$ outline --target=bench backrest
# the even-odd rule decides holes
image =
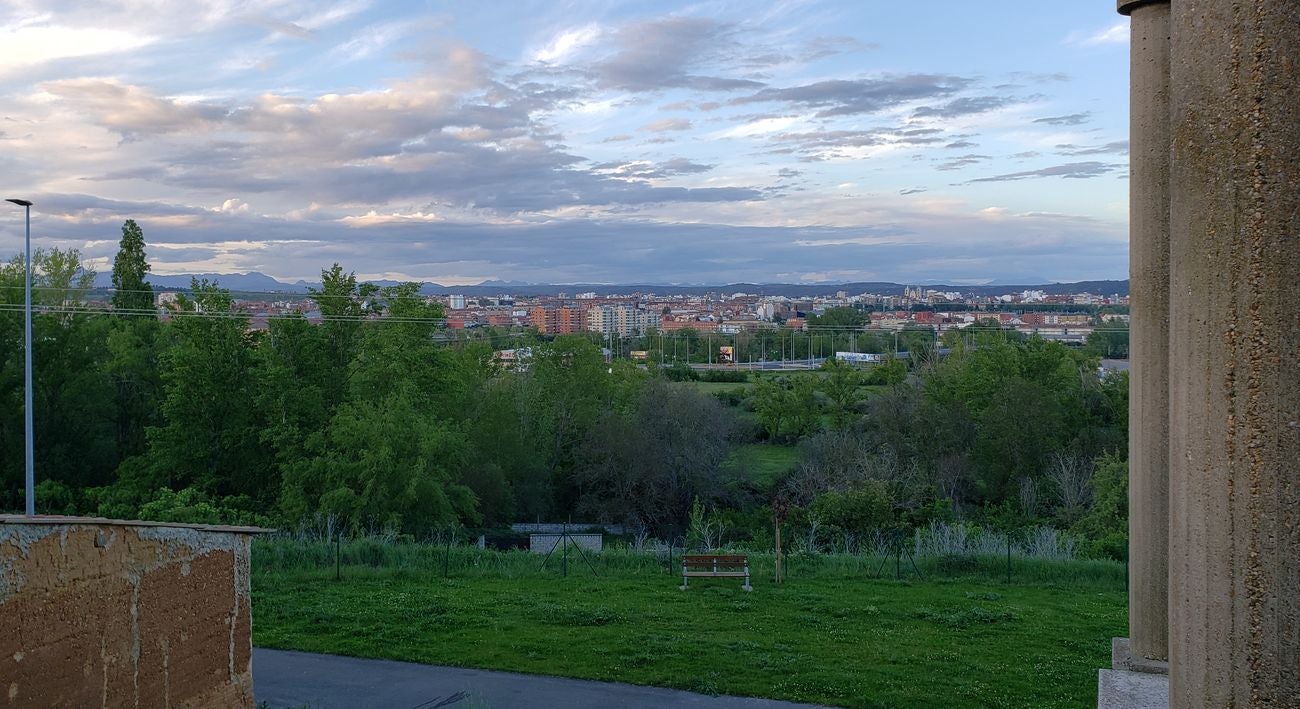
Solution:
[[[711,568],[715,566],[722,568],[740,567],[747,564],[747,555],[721,555],[687,554],[682,557],[684,566],[691,567],[704,567]]]

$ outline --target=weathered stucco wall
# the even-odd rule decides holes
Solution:
[[[251,609],[248,572],[251,529],[168,525],[73,518],[0,517],[0,707],[166,707],[252,707],[251,642]]]

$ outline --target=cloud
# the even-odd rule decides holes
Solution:
[[[651,132],[679,131],[683,131],[691,129],[692,125],[690,120],[679,118],[671,118],[654,121],[641,126],[641,130]]]
[[[910,101],[936,98],[950,95],[969,86],[974,80],[957,76],[932,74],[907,74],[887,76],[875,79],[829,80],[785,88],[768,88],[748,96],[732,100],[733,105],[764,102],[781,102],[820,110],[816,116],[829,117],[879,112],[885,109]]]
[[[995,110],[1016,103],[1014,98],[1001,96],[978,96],[959,98],[938,107],[924,106],[916,109],[913,113],[913,117],[931,117],[948,119]]]
[[[789,132],[772,135],[768,141],[776,147],[771,151],[780,154],[796,153],[823,158],[846,157],[861,149],[895,146],[911,147],[932,145],[944,142],[943,130],[936,128],[877,128],[861,130],[829,130],[809,132]]]
[[[1106,154],[1129,154],[1129,140],[1121,140],[1095,146],[1079,146],[1071,144],[1059,144],[1055,146],[1058,150],[1058,154],[1068,156],[1080,156]]]
[[[1,180],[37,198],[39,231],[49,245],[76,246],[99,263],[111,263],[122,219],[135,218],[145,227],[157,272],[259,270],[283,277],[313,277],[335,259],[363,273],[469,280],[485,276],[538,281],[771,281],[777,272],[829,278],[861,273],[837,266],[849,258],[893,279],[1002,277],[1032,244],[1051,244],[1024,269],[1073,278],[1124,273],[1122,181],[1096,180],[1056,204],[1109,218],[1089,223],[1028,212],[983,215],[946,185],[924,188],[939,171],[978,165],[984,180],[1127,173],[1105,162],[1021,172],[1044,164],[1016,151],[1058,142],[1065,155],[1123,154],[1123,147],[1096,134],[1038,137],[993,125],[979,155],[963,118],[1028,100],[1022,88],[991,88],[983,59],[911,74],[895,53],[869,63],[857,55],[874,47],[826,32],[869,34],[797,0],[756,11],[732,3],[616,8],[542,3],[527,22],[459,9],[428,19],[391,4],[324,0],[195,0],[185,3],[21,0],[30,17],[0,9],[0,35],[28,27],[55,28],[84,46],[54,40],[17,73],[1,75],[8,100],[0,114]],[[1062,88],[1058,77],[1023,74],[1020,82],[1049,82],[1052,105],[1098,106],[1087,82]],[[22,247],[14,216],[0,213],[0,256]],[[926,266],[918,247],[952,259]],[[1025,185],[1017,210],[1038,198],[1033,185]]]
[[[1084,179],[1096,177],[1113,172],[1126,166],[1122,164],[1112,164],[1097,162],[1076,162],[1033,170],[973,179],[968,182],[984,182],[1013,181],[1036,178],[1057,177],[1075,179]]]
[[[708,18],[683,16],[671,16],[665,18],[629,24],[618,29],[611,38],[616,51],[585,66],[600,88],[639,92],[658,91],[670,88],[687,88],[704,91],[729,91],[760,88],[764,84],[753,80],[696,74],[695,70],[720,59],[724,50],[732,46],[732,25]]]
[[[593,166],[594,171],[625,179],[647,180],[702,173],[712,170],[714,166],[695,162],[683,157],[678,157],[657,164],[648,161],[616,162],[601,163]]]
[[[1065,43],[1087,47],[1128,43],[1130,39],[1130,24],[1126,19],[1115,23],[1103,29],[1094,31],[1076,31],[1067,36]]]
[[[553,208],[566,205],[650,204],[678,201],[758,200],[760,193],[750,187],[653,187],[583,170],[580,159],[554,144],[550,129],[533,116],[565,100],[566,92],[531,84],[513,87],[494,81],[481,55],[465,47],[447,46],[440,73],[391,82],[386,88],[305,98],[265,93],[252,99],[187,102],[122,82],[86,79],[48,82],[42,86],[56,108],[74,113],[131,141],[150,139],[148,157],[131,168],[102,170],[85,176],[94,181],[141,180],[174,187],[254,194],[273,193],[301,204],[308,202],[380,205],[414,198],[455,207],[512,212]],[[686,130],[690,122],[669,120],[647,126],[656,130]]]
[[[873,246],[890,245],[903,243],[898,237],[908,234],[908,230],[894,227],[883,227],[870,230],[870,233],[862,234],[845,233],[844,235],[826,238],[818,238],[800,239],[795,242],[798,246],[813,247],[856,246]]]
[[[546,63],[564,63],[577,53],[600,38],[604,30],[601,26],[595,23],[589,23],[584,25],[567,29],[559,33],[545,46],[534,51],[530,59],[534,61]]]
[[[437,214],[421,212],[380,214],[373,210],[369,210],[366,214],[357,216],[347,216],[340,218],[339,222],[350,227],[368,227],[392,225],[396,224],[429,223],[443,221]]]
[[[156,39],[144,33],[108,28],[59,26],[55,25],[27,25],[23,26],[0,28],[0,76],[56,60],[127,52],[153,43]]]
[[[1090,111],[1066,115],[1034,119],[1033,122],[1037,123],[1060,126],[1066,126],[1079,125],[1085,123],[1091,115]]]
[[[848,36],[819,36],[809,40],[804,44],[799,59],[804,62],[811,62],[848,52],[856,52],[867,51],[880,48],[878,44],[864,42],[856,38]]]
[[[375,23],[362,28],[346,41],[332,49],[330,53],[346,62],[354,62],[384,51],[391,51],[397,42],[418,29],[431,27],[431,23],[421,19],[413,21],[405,20]]]
[[[936,169],[944,171],[956,170],[966,166],[978,164],[984,161],[991,160],[992,156],[975,154],[968,154],[947,160],[938,165]]]

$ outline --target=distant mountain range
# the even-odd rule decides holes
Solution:
[[[502,295],[539,296],[593,292],[598,295],[649,293],[661,295],[702,295],[708,293],[730,294],[741,292],[748,294],[799,297],[830,296],[842,290],[851,295],[866,293],[901,296],[908,285],[889,282],[860,282],[815,284],[741,283],[718,285],[610,284],[539,284],[499,281],[486,281],[476,285],[447,286],[435,283],[422,283],[421,292],[428,295],[460,294],[473,297]],[[287,283],[258,272],[228,274],[206,273],[198,274],[150,275],[148,279],[156,288],[164,290],[189,290],[192,278],[209,279],[234,292],[265,294],[304,294],[320,284],[303,281]],[[1129,295],[1128,280],[1100,280],[1068,283],[954,285],[929,283],[909,284],[939,291],[952,291],[985,296],[1020,292],[1026,290],[1040,290],[1052,295],[1088,292],[1103,295]],[[111,276],[107,273],[98,273],[95,285],[100,288],[111,288]],[[371,282],[381,286],[397,285],[396,281],[376,280]]]

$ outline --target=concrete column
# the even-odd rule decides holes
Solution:
[[[1169,171],[1170,157],[1169,90],[1170,0],[1119,0],[1118,11],[1131,17],[1130,78],[1130,285],[1131,289],[1129,455],[1129,628],[1131,653],[1136,657],[1162,661],[1168,658],[1168,535],[1169,353]]]
[[[1300,696],[1300,299],[1300,3],[1295,0],[1179,0],[1171,6],[1171,160],[1170,679],[1170,705],[1176,707],[1292,707]]]

